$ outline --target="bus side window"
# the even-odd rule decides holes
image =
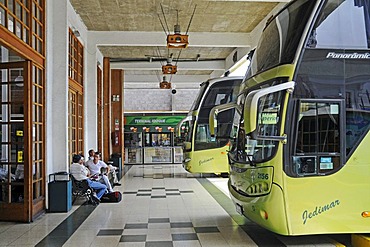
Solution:
[[[295,155],[292,160],[294,169],[295,172],[300,175],[309,175],[329,173],[340,167],[340,160],[341,146],[340,137],[341,133],[340,118],[340,102],[320,102],[308,101],[306,102],[300,102],[298,120],[298,126],[296,142]]]
[[[346,154],[349,155],[351,151],[353,151],[361,141],[363,138],[364,134],[366,134],[369,128],[370,124],[370,111],[362,110],[357,110],[347,109],[346,112],[346,128],[345,132],[346,136]]]

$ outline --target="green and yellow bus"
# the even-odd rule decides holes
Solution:
[[[177,130],[178,136],[184,137],[183,148],[183,166],[189,173],[214,173],[219,174],[224,173],[228,173],[227,151],[229,150],[229,141],[231,128],[229,123],[234,113],[230,111],[220,117],[220,121],[223,125],[222,132],[222,137],[216,138],[211,138],[208,123],[210,110],[217,105],[235,102],[239,89],[239,85],[244,77],[221,77],[219,78],[209,79],[201,84],[200,90],[186,118],[178,124]]]
[[[236,109],[233,123],[238,126],[236,138],[232,142],[228,155],[230,174],[228,184],[229,192],[238,212],[267,229],[283,235],[327,234],[332,233],[370,233],[370,227],[370,72],[370,0],[297,0],[289,3],[266,24],[258,44],[235,105],[228,107]],[[210,113],[210,130],[215,132],[214,125],[217,120],[217,113],[228,108],[216,108]]]

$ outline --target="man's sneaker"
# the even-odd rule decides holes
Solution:
[[[95,203],[98,204],[100,203],[100,200],[97,196],[93,195],[92,198]]]

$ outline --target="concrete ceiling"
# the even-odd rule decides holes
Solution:
[[[174,64],[178,65],[178,72],[172,76],[173,82],[197,82],[204,80],[203,78],[217,76],[223,73],[228,65],[225,60],[237,50],[242,49],[238,55],[238,59],[254,46],[259,34],[255,29],[260,28],[272,11],[277,9],[290,0],[270,1],[264,0],[258,1],[252,0],[248,1],[244,0],[70,0],[71,4],[86,26],[89,31],[94,31],[95,37],[99,36],[98,48],[105,57],[111,57],[111,68],[121,68],[125,70],[125,82],[132,83],[144,82],[145,80],[158,83],[161,77],[161,65],[165,64],[166,57],[172,56]],[[189,46],[185,49],[166,49],[166,35],[164,28],[169,33],[174,34],[174,26],[177,22],[181,28],[181,34],[185,34],[188,28]],[[190,20],[195,7],[195,13],[189,27]]]

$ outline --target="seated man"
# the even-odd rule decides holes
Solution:
[[[110,164],[106,164],[105,162],[101,160],[101,155],[99,155],[99,158],[100,162],[101,162],[107,165],[109,169],[107,172],[107,174],[110,172],[112,174],[114,186],[121,186],[121,184],[119,183],[117,175],[118,171],[116,170],[119,168]]]
[[[111,172],[110,171],[109,166],[102,161],[100,159],[100,154],[99,152],[95,152],[93,160],[88,160],[86,163],[86,165],[90,171],[93,176],[99,177],[99,181],[107,186],[108,192],[113,192],[113,190],[107,175],[103,174],[101,174],[101,169],[102,167],[107,168],[107,173]]]
[[[116,170],[119,168],[114,166],[110,164],[108,166],[110,170],[110,171],[112,174],[114,185],[115,186],[121,186],[121,184],[119,183],[117,175],[118,171]]]
[[[73,162],[70,167],[70,172],[71,174],[75,179],[79,181],[83,180],[87,180],[88,184],[92,189],[96,190],[96,196],[94,195],[93,197],[96,202],[100,202],[100,198],[106,193],[107,187],[106,185],[96,181],[93,181],[90,177],[90,172],[88,168],[84,166],[84,161],[82,157],[77,154],[73,156]]]

